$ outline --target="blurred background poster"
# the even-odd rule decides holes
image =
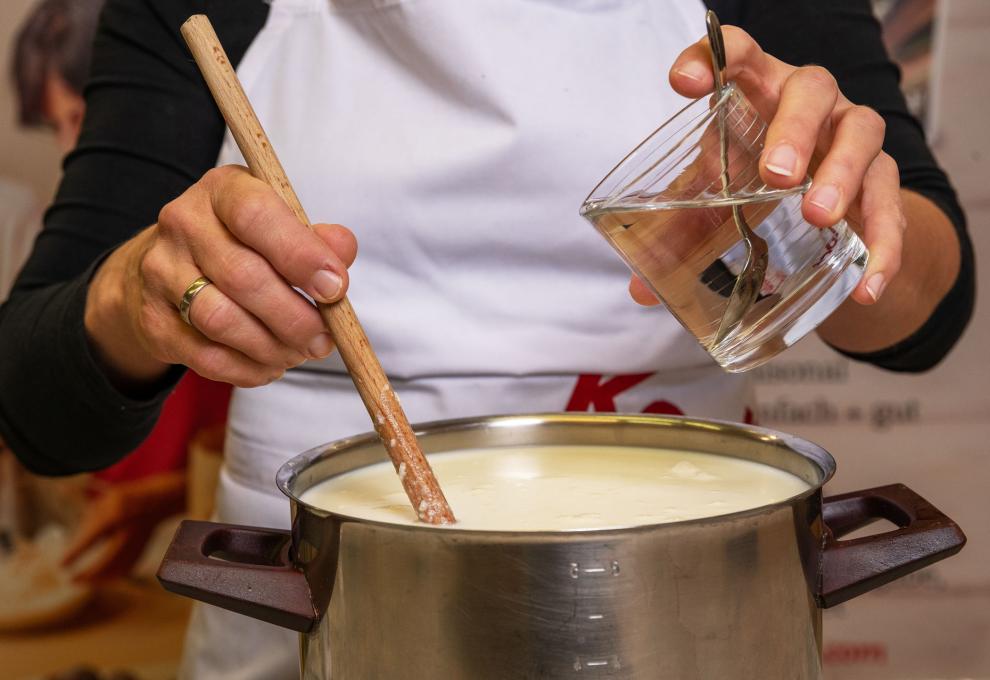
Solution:
[[[985,489],[990,473],[990,370],[985,354],[990,342],[989,290],[986,276],[978,276],[977,308],[972,321],[960,343],[942,365],[926,375],[897,375],[843,359],[812,336],[757,372],[758,419],[761,424],[812,439],[833,453],[839,462],[839,472],[826,491],[833,494],[899,481],[910,485],[959,522],[970,541],[957,557],[825,612],[824,654],[827,680],[951,680],[990,678],[990,527],[990,496]],[[887,47],[902,68],[904,90],[910,105],[924,123],[936,157],[951,177],[966,211],[978,263],[990,262],[990,191],[987,184],[990,137],[986,123],[990,86],[990,3],[985,0],[875,0],[875,10],[883,25]]]
[[[896,375],[847,361],[811,337],[756,373],[759,423],[817,441],[837,456],[840,472],[827,491],[836,493],[899,481],[914,487],[963,525],[970,543],[959,556],[825,613],[824,658],[828,680],[990,680],[990,510],[990,389],[986,349],[990,344],[990,291],[981,277],[975,318],[959,346],[941,367],[923,376]],[[95,478],[48,480],[25,475],[0,449],[0,680],[165,680],[174,678],[191,601],[165,594],[152,578],[158,558],[175,525],[175,510],[186,516],[208,517],[222,438],[215,429],[189,430],[188,451],[168,470],[119,469]],[[960,193],[979,261],[990,262],[990,190],[987,185],[990,132],[985,120],[990,94],[990,2],[986,0],[874,0],[889,51],[900,64],[908,103],[924,123],[936,154]],[[0,57],[4,75],[0,90],[0,285],[1,300],[40,223],[40,213],[56,187],[67,131],[23,127],[19,95],[7,79],[15,35],[38,0],[1,0],[0,9]],[[169,497],[181,485],[183,507],[162,503],[164,509],[106,533],[71,569],[63,566],[63,554],[81,529],[94,526],[94,514],[111,515],[122,497]],[[74,576],[94,568],[108,575],[94,584],[79,582]],[[13,535],[30,533],[35,540],[15,550]],[[77,12],[102,0],[65,0]]]

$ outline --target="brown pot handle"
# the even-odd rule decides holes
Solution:
[[[181,523],[158,571],[158,579],[166,590],[300,632],[310,632],[319,618],[312,601],[309,585],[302,571],[292,565],[289,559],[291,536],[287,531],[187,520]]]
[[[825,539],[818,602],[821,607],[831,607],[957,553],[967,541],[965,535],[953,521],[902,483],[844,494],[824,499],[822,508],[825,527]],[[897,525],[898,529],[866,537],[843,541],[840,537],[868,524],[877,519],[886,519]]]

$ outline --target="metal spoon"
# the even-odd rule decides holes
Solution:
[[[733,203],[731,207],[733,219],[743,241],[746,245],[747,255],[745,263],[737,277],[730,297],[715,335],[713,345],[718,345],[737,327],[758,296],[764,280],[768,264],[768,247],[766,242],[749,227],[738,204]],[[715,13],[709,9],[706,16],[707,29],[711,50],[716,100],[722,96],[726,87],[725,77],[726,57],[723,37],[719,21]],[[717,117],[720,143],[722,196],[729,198],[728,149],[724,107],[719,107]]]

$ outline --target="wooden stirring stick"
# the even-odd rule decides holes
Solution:
[[[346,296],[334,304],[319,304],[318,308],[386,449],[396,469],[408,497],[421,521],[433,524],[452,524],[455,519],[429,464],[419,446],[412,429]],[[311,225],[233,69],[209,19],[204,15],[194,15],[183,24],[181,32],[207,84],[253,175],[269,184],[305,225]]]

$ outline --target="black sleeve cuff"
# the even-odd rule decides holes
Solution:
[[[185,367],[174,365],[150,391],[146,398],[136,399],[123,394],[111,384],[97,363],[87,340],[83,323],[88,284],[99,260],[81,276],[71,281],[20,293],[6,304],[0,313],[0,325],[4,326],[0,356],[18,356],[18,360],[0,364],[0,430],[8,445],[26,468],[38,474],[65,475],[105,468],[120,460],[139,445],[154,427],[163,403],[184,373]]]
[[[838,352],[856,361],[866,362],[891,371],[918,373],[929,370],[937,365],[949,352],[961,336],[972,316],[975,304],[975,260],[973,250],[961,212],[955,213],[940,205],[954,223],[960,244],[960,269],[956,281],[928,319],[919,329],[907,338],[885,349],[867,353],[851,353],[832,346]]]

